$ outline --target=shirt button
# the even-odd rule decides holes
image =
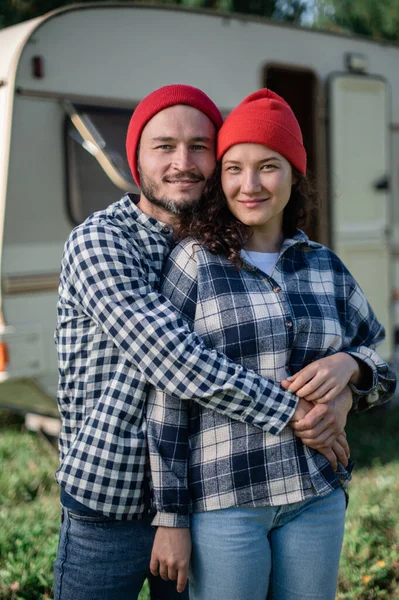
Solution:
[[[170,228],[166,226],[165,225],[162,229],[162,232],[167,234],[170,233]]]
[[[281,291],[281,287],[279,286],[275,286],[273,289],[273,290],[275,293],[279,293]]]
[[[287,321],[286,320],[285,325],[289,328],[293,327],[293,323],[291,321]]]

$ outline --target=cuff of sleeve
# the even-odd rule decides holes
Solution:
[[[364,395],[364,392],[360,395],[358,394],[352,389],[353,402],[351,412],[358,413],[366,411],[374,406],[379,404],[380,395],[376,389],[368,394]]]
[[[295,394],[282,388],[279,383],[267,381],[266,379],[260,389],[260,394],[258,397],[257,402],[248,409],[249,413],[249,418],[245,419],[247,423],[254,425],[275,436],[279,435],[289,423],[296,411],[299,399]]]
[[[266,428],[264,429],[273,435],[280,435],[285,427],[287,426],[294,415],[298,405],[299,399],[294,393],[281,389],[282,395],[282,401],[280,402],[278,410],[271,416]]]
[[[354,351],[348,351],[347,353],[355,358],[356,358],[368,366],[372,373],[372,384],[370,388],[366,390],[360,389],[353,384],[349,382],[349,386],[354,394],[360,397],[363,396],[365,397],[368,396],[374,397],[376,395],[378,399],[378,394],[376,390],[378,383],[378,375],[376,366],[372,359],[364,354],[360,352]],[[376,400],[372,400],[369,404],[373,404]]]
[[[157,512],[152,522],[152,526],[158,526],[180,528],[190,528],[190,517],[188,514],[186,515],[175,513]]]
[[[281,434],[284,428],[288,425],[294,414],[297,408],[299,400],[298,396],[291,392],[285,391],[285,396],[288,400],[287,410],[284,413],[283,417],[279,421],[275,423],[275,435]]]

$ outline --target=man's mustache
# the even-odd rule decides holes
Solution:
[[[168,181],[172,180],[175,181],[184,180],[188,180],[194,182],[205,181],[205,179],[204,175],[200,174],[194,174],[191,172],[181,172],[174,175],[167,175],[162,178],[162,181]]]

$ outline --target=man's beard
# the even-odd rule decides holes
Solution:
[[[174,199],[165,197],[160,197],[157,193],[157,187],[153,180],[146,178],[138,164],[138,169],[140,177],[140,185],[141,191],[147,200],[153,205],[163,209],[169,213],[178,216],[189,215],[193,213],[201,200],[201,193],[198,198],[192,199],[186,202],[184,200],[178,201]],[[182,172],[177,175],[173,176],[173,180],[185,179],[189,179],[193,181],[205,181],[205,177],[202,175],[194,175],[191,173],[186,173]]]

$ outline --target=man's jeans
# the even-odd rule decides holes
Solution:
[[[343,536],[346,500],[343,489],[338,489],[327,496],[280,507],[232,508],[192,514],[191,528],[193,541],[193,549],[190,578],[190,599],[195,600],[265,600],[270,586],[268,598],[275,600],[335,600],[339,561]]]
[[[149,570],[150,557],[155,533],[148,520],[132,521],[117,521],[98,516],[93,516],[63,508],[61,529],[57,557],[55,564],[54,600],[136,600],[146,578],[149,578],[152,600],[188,600],[188,591],[180,595],[176,590],[176,582],[165,582],[159,577],[151,576]]]

